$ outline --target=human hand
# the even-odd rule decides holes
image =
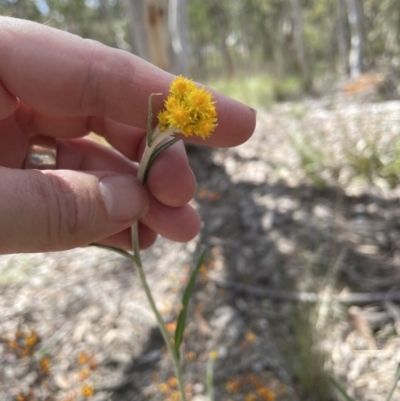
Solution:
[[[146,186],[142,186],[135,177],[138,161],[144,146],[148,101],[150,93],[163,93],[164,96],[154,97],[153,105],[155,112],[162,108],[173,76],[129,53],[32,22],[4,17],[0,18],[0,253],[58,251],[97,242],[128,249],[130,245],[129,227],[140,218],[139,231],[141,248],[149,247],[159,234],[174,241],[188,241],[198,233],[200,222],[198,214],[188,203],[195,193],[196,182],[188,163],[184,147],[180,141],[161,154],[151,168]],[[249,108],[218,93],[214,93],[218,116],[218,127],[211,137],[205,140],[191,139],[207,145],[226,147],[238,145],[248,139],[254,130],[255,116]],[[24,161],[28,151],[29,139],[37,134],[57,139],[57,168],[53,170],[23,170]],[[102,145],[85,137],[91,131],[103,137],[113,148]]]

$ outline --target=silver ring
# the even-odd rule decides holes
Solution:
[[[33,136],[29,139],[28,152],[24,162],[24,169],[40,169],[38,170],[56,169],[57,165],[57,143],[55,138],[37,135]]]

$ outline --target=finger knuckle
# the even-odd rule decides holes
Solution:
[[[79,232],[82,228],[84,224],[85,209],[84,204],[77,195],[73,182],[64,179],[60,176],[49,175],[45,183],[41,180],[39,186],[39,190],[45,199],[44,203],[46,210],[44,214],[46,220],[43,222],[44,234],[44,239],[49,249],[63,249],[76,246],[79,241]]]
[[[84,79],[82,87],[82,91],[80,97],[80,108],[85,116],[100,115],[104,114],[105,106],[104,101],[101,95],[102,65],[101,58],[103,46],[101,43],[91,39],[84,40],[88,43],[91,50],[85,57],[85,70]]]

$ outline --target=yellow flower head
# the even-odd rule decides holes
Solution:
[[[210,136],[216,126],[217,118],[214,101],[211,93],[203,88],[198,88],[193,81],[181,76],[177,76],[172,82],[170,88],[170,94],[165,102],[165,108],[158,113],[159,127],[162,132],[169,128],[172,128],[186,136],[196,135],[205,138]]]

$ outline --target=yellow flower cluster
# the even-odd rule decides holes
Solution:
[[[211,93],[203,88],[199,89],[193,81],[181,76],[177,76],[172,82],[170,88],[170,94],[165,102],[165,109],[158,113],[159,129],[163,132],[169,128],[173,128],[185,136],[197,135],[203,138],[209,137],[215,128],[217,120],[217,114],[215,108],[215,103]]]

